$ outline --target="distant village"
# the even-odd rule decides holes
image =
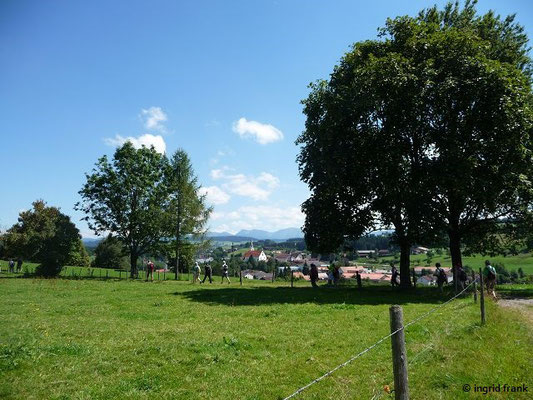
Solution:
[[[225,250],[220,247],[209,255],[205,255],[196,259],[199,264],[210,264],[217,271],[217,264],[223,260],[233,267],[233,273],[237,276],[237,267],[242,275],[243,279],[254,280],[271,280],[292,275],[293,279],[297,279],[310,281],[310,268],[312,264],[317,265],[319,280],[325,281],[329,279],[328,274],[333,265],[344,264],[339,267],[340,276],[345,280],[356,279],[356,274],[359,273],[363,282],[380,283],[389,283],[391,279],[391,273],[390,262],[376,263],[381,258],[386,257],[390,260],[393,253],[388,249],[363,250],[355,250],[351,255],[351,259],[340,256],[334,261],[324,260],[323,256],[313,255],[305,250],[289,249],[269,249],[255,248],[253,242],[247,242],[248,248],[236,250],[234,245]],[[417,285],[430,286],[436,285],[435,266],[416,266],[412,268],[417,278]],[[425,254],[431,251],[429,248],[418,246],[412,248],[412,255]],[[453,280],[451,269],[444,267],[449,283]]]

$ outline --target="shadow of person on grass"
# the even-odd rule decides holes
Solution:
[[[318,289],[306,287],[256,286],[254,287],[222,288],[204,288],[182,292],[174,292],[170,295],[180,296],[189,300],[201,303],[216,305],[241,306],[273,304],[302,304],[306,303],[325,304],[368,305],[398,304],[415,303],[439,304],[454,296],[450,291],[440,294],[436,288],[420,288],[403,290],[393,290],[387,286],[373,286],[360,289],[353,287],[345,287],[331,288],[323,286]]]

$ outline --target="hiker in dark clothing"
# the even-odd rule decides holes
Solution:
[[[316,265],[315,264],[311,264],[310,273],[310,277],[311,283],[313,288],[317,288],[318,286],[316,282],[317,282],[318,278],[318,269]]]
[[[332,273],[333,273],[333,279],[334,287],[335,285],[336,287],[340,280],[340,268],[339,266],[335,266]]]
[[[447,276],[445,272],[441,267],[441,263],[436,263],[436,270],[434,274],[436,277],[439,290],[441,293],[443,290],[443,284],[448,281],[447,280]]]
[[[205,267],[204,277],[201,283],[205,283],[205,281],[208,277],[209,279],[209,283],[212,283],[212,268],[208,263]]]
[[[360,272],[357,269],[356,274],[356,279],[358,288],[361,289],[362,287],[362,281]]]
[[[147,282],[150,276],[151,280],[152,282],[153,280],[153,275],[155,268],[155,267],[154,263],[150,260],[148,260],[148,262],[146,266],[146,280]]]
[[[398,271],[394,265],[391,265],[391,283],[392,287],[398,286],[399,285],[398,280],[399,275]]]
[[[20,273],[22,271],[22,267],[23,263],[22,259],[19,257],[17,261],[17,271]]]
[[[457,267],[456,272],[458,280],[459,288],[461,291],[465,289],[467,279],[467,275],[464,269],[461,264],[457,264]]]
[[[15,264],[13,260],[11,258],[9,261],[9,271],[10,273],[14,273],[15,271]]]
[[[489,260],[485,260],[485,267],[483,271],[483,273],[485,280],[485,284],[487,292],[487,294],[492,295],[492,297],[497,301],[497,297],[495,291],[495,286],[497,278],[497,274],[495,268],[491,265]]]

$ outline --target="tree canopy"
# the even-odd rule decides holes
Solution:
[[[37,200],[32,204],[33,208],[20,213],[17,223],[10,228],[3,236],[7,254],[12,257],[20,258],[40,263],[35,273],[45,276],[58,276],[63,266],[71,260],[73,250],[76,250],[81,242],[79,232],[68,216],[60,212],[59,208],[47,206],[43,200]]]
[[[106,155],[99,159],[91,175],[86,174],[87,181],[79,192],[83,200],[76,204],[76,208],[86,213],[85,219],[90,227],[97,234],[109,232],[121,240],[128,249],[130,256],[131,275],[135,277],[137,270],[137,261],[139,256],[154,248],[161,238],[161,227],[163,222],[164,212],[168,205],[167,188],[164,178],[166,158],[152,148],[142,147],[136,150],[129,141],[117,149],[110,163]]]
[[[166,171],[166,182],[168,186],[169,202],[164,222],[165,239],[161,247],[168,258],[174,261],[175,275],[177,280],[181,264],[191,265],[198,249],[205,247],[205,239],[206,227],[212,208],[206,206],[205,201],[206,195],[199,192],[201,188],[195,175],[190,159],[184,150],[178,149],[170,159]]]
[[[130,256],[130,267],[132,276],[136,276],[137,262],[141,255],[149,253],[164,253],[168,259],[179,260],[185,256],[189,258],[194,256],[195,245],[189,239],[201,237],[211,209],[205,206],[205,196],[202,196],[188,156],[183,150],[178,150],[170,160],[164,155],[159,153],[153,148],[142,147],[136,150],[129,141],[117,149],[111,161],[105,156],[99,159],[91,174],[86,175],[87,180],[80,192],[83,201],[77,203],[76,208],[86,213],[85,219],[96,234],[109,232],[125,246]],[[181,248],[183,254],[176,257]]]
[[[302,145],[298,159],[301,179],[309,185],[311,196],[302,206],[306,216],[304,232],[310,250],[322,252],[334,251],[347,238],[353,238],[377,228],[394,227],[393,239],[401,248],[400,272],[403,286],[409,286],[409,248],[414,243],[438,243],[447,233],[454,265],[461,262],[461,248],[467,245],[480,251],[487,251],[502,240],[490,240],[504,224],[502,218],[517,222],[531,208],[532,150],[531,130],[532,125],[530,60],[527,53],[527,37],[512,16],[504,19],[490,12],[482,16],[476,15],[475,2],[466,2],[463,8],[450,3],[441,11],[435,7],[422,11],[418,16],[389,19],[381,30],[379,39],[356,43],[335,68],[328,81],[323,80],[312,84],[310,96],[303,101],[306,126],[296,143]]]

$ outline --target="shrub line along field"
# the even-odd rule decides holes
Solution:
[[[106,399],[113,398],[272,399],[283,398],[389,333],[389,305],[396,303],[403,305],[405,323],[410,321],[451,297],[450,293],[440,296],[434,288],[422,288],[404,293],[393,293],[389,287],[375,286],[358,290],[353,287],[311,289],[305,282],[297,282],[294,289],[271,282],[250,281],[241,287],[238,283],[196,285],[175,281],[146,282],[127,280],[26,279],[3,275],[0,281],[0,307],[5,319],[0,330],[0,397],[11,399]],[[406,328],[411,398],[437,399],[482,398],[462,391],[463,384],[489,385],[493,383],[528,384],[533,371],[530,354],[533,342],[532,330],[520,312],[487,302],[487,326],[479,326],[479,306],[468,296],[453,301],[422,321]],[[298,396],[302,399],[347,399],[390,398],[383,388],[393,385],[390,343],[387,341]],[[521,286],[521,296],[533,296],[533,286]],[[510,293],[519,289],[507,286]]]

